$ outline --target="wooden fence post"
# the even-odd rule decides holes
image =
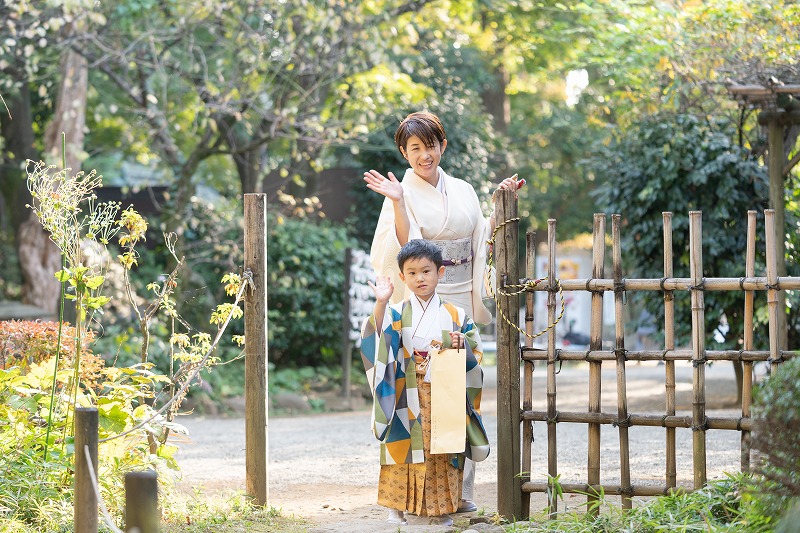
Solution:
[[[244,194],[244,239],[245,251],[244,268],[251,273],[253,286],[245,292],[245,394],[246,492],[258,506],[266,506],[268,499],[268,409],[267,392],[268,388],[267,343],[267,195],[262,193]]]
[[[693,455],[694,489],[701,489],[706,483],[706,424],[707,426],[705,399],[705,365],[706,359],[705,338],[704,290],[702,243],[702,211],[690,211],[690,265],[691,289],[692,334],[693,392],[693,418],[692,422],[693,440]]]
[[[497,432],[498,448],[497,452],[498,512],[508,519],[523,518],[520,470],[521,465],[520,442],[520,360],[519,331],[514,327],[519,321],[519,302],[517,296],[503,296],[500,292],[506,284],[519,284],[518,261],[518,224],[510,221],[498,230],[494,243],[497,282],[496,293],[498,331],[497,356]],[[516,192],[501,190],[496,193],[496,219],[499,224],[517,217],[517,205]],[[505,317],[514,323],[509,324]]]
[[[158,508],[158,492],[157,473],[151,469],[146,471],[128,472],[125,476],[125,525],[127,533],[158,533],[160,518]]]
[[[343,375],[342,380],[342,398],[349,403],[350,401],[351,376],[352,356],[353,344],[350,338],[351,325],[350,316],[350,293],[351,279],[352,249],[348,247],[345,251],[344,274],[343,300],[342,337],[342,349],[341,362]]]
[[[92,482],[84,447],[88,447],[95,478],[98,471],[98,426],[99,420],[97,408],[83,408],[77,407],[75,411],[75,425],[74,448],[75,464],[74,487],[74,533],[98,533],[98,500]]]

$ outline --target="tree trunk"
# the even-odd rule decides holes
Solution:
[[[510,122],[510,102],[506,92],[506,88],[509,82],[509,78],[508,71],[501,65],[496,67],[494,72],[495,82],[489,87],[484,90],[481,95],[484,108],[492,116],[494,128],[499,132],[505,134],[508,130],[508,126]]]
[[[10,157],[4,158],[3,165],[0,169],[0,187],[6,203],[8,218],[16,236],[21,225],[28,217],[29,212],[26,206],[31,200],[25,181],[24,166],[27,159],[38,160],[40,156],[35,147],[35,137],[32,125],[32,115],[30,94],[26,83],[22,85],[17,94],[10,95],[6,93],[5,98],[11,117],[3,111],[0,115],[0,133],[5,141],[7,151]],[[21,242],[17,236],[17,243]]]
[[[66,165],[73,175],[80,171],[80,155],[83,149],[86,101],[88,82],[88,66],[85,59],[68,47],[62,59],[61,70],[61,80],[53,119],[47,128],[45,134],[45,148],[46,158],[58,168],[61,168],[61,133],[66,134]],[[60,293],[59,284],[53,274],[61,268],[60,253],[41,226],[32,212],[30,216],[21,226],[19,232],[19,257],[24,279],[22,294],[24,302],[32,304],[49,311],[57,309]]]

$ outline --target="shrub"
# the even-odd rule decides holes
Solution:
[[[341,350],[341,326],[342,322],[345,249],[353,244],[344,227],[321,221],[284,218],[272,215],[268,219],[268,274],[269,278],[268,301],[270,359],[277,364],[288,364],[292,366],[319,365],[335,363]]]
[[[32,364],[40,363],[54,356],[58,350],[58,322],[49,322],[13,320],[11,321],[0,321],[0,369],[7,369],[17,365],[24,374]],[[93,339],[93,334],[89,331],[82,347],[80,374],[80,380],[83,385],[93,388],[97,386],[104,363],[102,359],[94,355],[89,347]],[[59,364],[59,370],[69,369],[73,364],[75,349],[75,328],[65,323],[61,332],[61,350]]]
[[[797,380],[800,373],[800,358],[794,358],[780,365],[777,371],[757,389],[753,409],[753,415],[760,419],[757,429],[753,435],[753,449],[760,452],[762,460],[756,468],[765,479],[765,490],[784,498],[800,496],[800,432],[800,385]]]

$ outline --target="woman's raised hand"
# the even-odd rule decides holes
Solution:
[[[364,180],[368,188],[386,197],[395,202],[402,200],[403,196],[403,190],[401,185],[392,172],[388,172],[388,179],[374,169],[364,173]]]
[[[390,276],[376,276],[376,284],[374,284],[370,281],[368,281],[368,285],[373,289],[377,301],[385,303],[389,301],[394,291],[394,287]]]

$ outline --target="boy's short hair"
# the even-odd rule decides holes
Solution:
[[[424,142],[426,146],[433,146],[438,142],[439,145],[443,144],[446,137],[444,128],[440,120],[435,114],[427,112],[416,112],[409,115],[401,122],[396,131],[395,136],[395,142],[402,155],[406,147],[409,138],[413,136],[417,136]]]
[[[423,239],[412,239],[405,244],[401,249],[397,257],[398,263],[401,273],[403,270],[404,263],[410,259],[426,258],[432,261],[438,270],[443,264],[443,259],[441,249],[430,241]]]

